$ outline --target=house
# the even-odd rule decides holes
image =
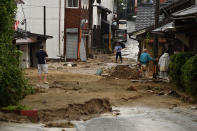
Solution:
[[[43,45],[46,50],[46,40],[52,38],[52,36],[51,36],[40,34],[33,33],[29,32],[19,29],[18,29],[15,34],[15,44],[18,49],[23,52],[23,53],[20,59],[21,62],[20,63],[21,68],[24,68],[37,67],[37,63],[36,52],[40,49],[40,45]]]
[[[40,45],[43,45],[46,50],[46,43],[47,39],[50,39],[54,37],[45,34],[33,33],[29,31],[27,31],[27,24],[26,17],[24,11],[23,4],[24,6],[25,2],[21,0],[16,0],[17,6],[16,22],[14,27],[16,31],[15,34],[14,41],[13,45],[14,43],[16,47],[23,52],[23,53],[20,59],[21,61],[21,65],[20,63],[21,68],[24,68],[37,67],[37,64],[36,53],[39,49]]]
[[[162,9],[161,8],[161,13],[164,13],[169,19],[169,16],[172,22],[156,29],[151,32],[154,33],[155,33],[161,36],[163,36],[170,40],[168,42],[170,46],[169,49],[169,50],[171,54],[174,54],[174,52],[179,52],[186,51],[195,52],[196,48],[195,47],[195,38],[196,30],[195,32],[196,27],[195,18],[196,20],[195,13],[196,9],[196,5],[192,6],[191,5],[195,4],[195,1],[193,0],[188,0],[184,1],[180,1],[180,3],[177,2]],[[188,15],[189,17],[191,14],[191,17],[195,17],[192,19],[193,18],[188,19]],[[170,7],[173,5],[174,9]],[[168,13],[169,12],[172,14],[168,15]],[[185,16],[180,15],[183,13]],[[176,10],[179,9],[180,11]]]
[[[157,57],[161,56],[164,50],[170,50],[170,54],[172,54],[176,51],[180,51],[183,50],[183,45],[179,39],[176,39],[175,35],[171,29],[169,28],[173,27],[172,23],[171,15],[174,11],[178,11],[182,9],[186,8],[190,5],[194,4],[194,0],[186,0],[186,2],[181,0],[176,0],[160,1],[160,12],[161,12],[159,16],[159,25],[158,23],[159,28],[155,28],[155,5],[147,0],[141,0],[141,3],[138,3],[139,6],[137,10],[136,27],[136,31],[129,33],[129,37],[132,38],[132,36],[135,36],[139,43],[139,47],[140,51],[139,54],[141,53],[142,49],[147,48],[149,52],[152,57]],[[155,46],[154,47],[155,40],[155,36],[159,37],[158,38],[158,47],[156,52],[154,52]],[[159,33],[161,32],[166,32],[164,33]],[[174,7],[176,8],[174,10],[173,6]],[[149,66],[152,67],[152,65]],[[165,31],[162,30],[164,29]]]
[[[135,29],[136,31],[129,33],[129,36],[135,36],[139,43],[139,47],[140,51],[141,52],[143,48],[147,48],[148,49],[150,54],[153,56],[153,51],[154,35],[150,32],[156,27],[154,26],[155,22],[155,8],[154,1],[142,0],[138,3],[136,22]],[[161,37],[162,38],[159,38],[159,54],[163,53],[162,52],[163,47],[167,41],[167,40]],[[166,1],[161,0],[160,3],[160,8],[164,7],[165,6],[170,4],[172,2]],[[159,24],[161,25],[165,23],[163,23],[164,17],[164,15],[163,14],[159,16]]]
[[[65,8],[64,0],[40,0],[42,1],[36,0],[23,0],[25,4],[18,4],[17,14],[16,19],[19,23],[18,28],[19,28],[25,31],[33,33],[38,34],[53,36],[53,39],[48,39],[46,42],[46,51],[48,52],[49,58],[50,59],[59,59],[62,55],[63,57],[64,37],[64,6]],[[20,1],[22,0],[18,0],[16,1]]]
[[[65,27],[64,35],[65,33],[64,40],[64,56],[67,61],[72,60],[81,59],[82,61],[86,61],[87,57],[87,56],[89,53],[89,49],[91,46],[91,37],[89,27],[89,7],[90,5],[89,0],[65,0],[65,22],[64,29]]]
[[[193,52],[197,53],[197,5],[194,5],[190,7],[180,11],[173,13],[172,16],[174,24],[174,31],[175,37],[183,43],[184,47],[183,46],[183,51],[192,52]]]
[[[113,13],[112,13],[114,6],[114,1],[112,0],[107,0],[109,1],[103,0],[91,0],[90,15],[90,27],[92,31],[92,52],[93,54],[99,52],[105,52],[112,51],[111,39],[112,37],[112,27]]]
[[[156,31],[156,30],[160,30],[162,28],[166,28],[171,27],[170,24],[171,21],[172,23],[171,14],[175,11],[177,11],[186,8],[191,5],[194,4],[194,1],[190,0],[183,1],[181,0],[169,0],[167,1],[160,1],[160,13],[159,28],[155,30],[154,31],[155,27],[154,23],[155,19],[155,9],[154,5],[144,3],[138,4],[140,5],[138,8],[137,12],[136,27],[136,31],[129,33],[129,35],[130,37],[134,35],[137,39],[139,41],[140,51],[144,48],[146,48],[148,49],[150,54],[153,56],[153,48],[154,38],[154,34],[157,34],[159,38],[158,43],[159,43],[158,48],[158,56],[160,56],[164,50],[170,49],[172,54],[174,51],[175,50],[182,50],[182,46],[180,46],[180,40],[174,39],[175,38],[171,31],[170,31],[167,33],[161,35],[160,31]]]
[[[46,35],[53,36],[53,39],[46,40],[46,49],[49,55],[49,59],[58,59],[63,58],[68,61],[73,60],[81,59],[82,61],[86,61],[88,55],[92,54],[92,50],[100,48],[104,50],[106,48],[109,50],[111,47],[111,25],[113,17],[111,10],[113,10],[113,0],[60,0],[44,0],[40,1],[30,0],[24,0],[25,4],[21,4],[18,6],[17,17],[18,22],[17,27],[25,31],[37,34],[41,34]],[[92,9],[96,7],[96,11]]]

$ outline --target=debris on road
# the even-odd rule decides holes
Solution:
[[[93,116],[109,112],[112,112],[112,108],[110,103],[108,99],[92,99],[82,104],[69,104],[68,107],[64,108],[56,109],[45,109],[36,111],[36,114],[35,113],[35,112],[30,112],[24,111],[22,115],[14,113],[6,113],[0,112],[0,121],[23,123],[32,121],[32,119],[29,115],[36,115],[36,120],[32,122],[46,122],[58,120],[82,120],[80,119],[86,120],[92,118]],[[51,124],[47,125],[50,126],[54,126],[55,128],[55,125]],[[56,124],[56,126],[61,126],[61,124]]]
[[[131,85],[131,87],[130,85],[127,89],[127,91],[137,91],[136,87],[135,87]]]
[[[69,120],[73,120],[88,119],[85,117],[91,117],[93,115],[97,115],[113,111],[110,103],[108,99],[93,99],[88,101],[83,104],[69,104],[67,108],[61,109],[51,110],[53,109],[41,110],[39,111],[39,115],[40,121],[47,122],[45,121],[60,120],[64,119]]]
[[[78,65],[76,63],[70,62],[66,62],[62,65],[64,66],[71,67],[76,67]]]
[[[102,69],[98,69],[96,73],[96,75],[100,75],[99,76],[103,73],[103,70]]]
[[[74,128],[74,124],[69,121],[67,122],[61,122],[57,123],[59,122],[53,122],[55,123],[51,122],[46,124],[45,127],[52,128],[52,127],[63,128]]]
[[[197,107],[196,106],[192,106],[191,109],[193,110],[197,110]]]
[[[109,77],[112,78],[127,79],[138,79],[142,77],[140,72],[139,70],[135,68],[131,68],[127,65],[117,65]]]
[[[170,96],[177,97],[177,98],[181,97],[177,92],[173,90],[174,91],[171,91],[167,94]]]

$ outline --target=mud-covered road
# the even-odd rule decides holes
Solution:
[[[115,68],[118,64],[113,63],[114,59],[114,55],[101,55],[94,59],[89,59],[86,63],[82,62],[77,62],[77,67],[68,67],[63,64],[65,63],[49,63],[50,68],[48,77],[49,85],[38,85],[37,73],[37,69],[31,69],[25,70],[26,76],[29,80],[29,82],[36,90],[35,94],[26,96],[20,103],[38,111],[38,122],[45,123],[50,121],[65,120],[73,121],[74,120],[84,120],[84,123],[76,123],[76,127],[80,131],[130,131],[131,128],[135,131],[157,130],[168,130],[177,131],[175,128],[181,131],[187,130],[190,131],[196,130],[195,124],[197,119],[189,116],[182,112],[178,113],[174,112],[174,109],[178,108],[190,110],[193,105],[187,102],[195,102],[177,91],[174,91],[174,85],[169,83],[155,81],[132,81],[134,78],[138,80],[141,79],[139,75],[133,75],[133,70],[137,71],[137,67],[133,66],[133,61],[124,61],[123,65],[118,65],[120,68]],[[31,123],[31,119],[12,113],[4,113],[0,112],[0,120],[6,123],[0,123],[0,131],[17,131],[22,129],[26,131],[26,129],[38,131],[43,131],[48,130],[38,125],[18,124],[10,124],[10,122],[19,123]],[[117,117],[113,116],[112,107],[120,109],[120,113]],[[103,75],[99,76],[95,75],[96,71],[101,68],[103,71]],[[95,118],[104,113],[112,114],[109,117]],[[126,107],[130,109],[127,114],[122,107]],[[147,107],[137,110],[131,110],[137,107]],[[125,65],[130,65],[131,67],[122,68],[122,66],[125,67]],[[128,75],[128,79],[124,77]],[[54,131],[62,131],[58,129]],[[130,74],[123,74],[126,72]]]

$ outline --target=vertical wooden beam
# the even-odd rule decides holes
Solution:
[[[66,58],[66,42],[67,32],[66,28],[67,30],[66,24],[67,26],[66,16],[67,18],[66,13],[67,13],[66,10],[66,5],[67,7],[66,2],[68,0],[63,1],[65,2],[64,5],[64,10],[65,8],[64,13],[64,51],[63,55],[65,56],[63,56],[65,60]]]
[[[159,14],[160,0],[156,0],[155,3],[155,27],[156,29],[159,25]],[[154,47],[153,45],[154,51],[154,58],[158,58],[158,36],[156,33],[154,36]],[[154,65],[153,69],[154,68],[153,72],[153,76],[155,79],[158,73],[157,67],[157,63],[155,60],[153,67]]]
[[[59,0],[59,34],[58,35],[60,36],[58,36],[59,50],[59,57],[61,54],[61,46],[60,48],[61,44],[61,7],[62,3],[61,5],[61,0]]]

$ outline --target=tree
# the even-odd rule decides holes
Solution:
[[[0,3],[0,54],[0,107],[5,106],[12,104],[15,104],[20,100],[27,94],[29,90],[27,82],[24,77],[23,72],[19,67],[19,60],[20,52],[16,49],[12,43],[12,42],[14,38],[14,33],[13,26],[15,21],[15,17],[16,5],[15,0],[1,0]]]

